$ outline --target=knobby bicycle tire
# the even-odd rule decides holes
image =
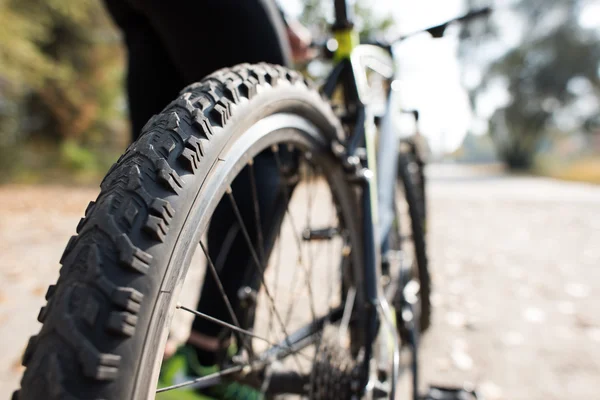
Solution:
[[[432,311],[430,298],[431,294],[431,283],[426,246],[424,213],[422,209],[424,205],[419,194],[420,190],[416,187],[414,178],[410,170],[410,161],[409,156],[405,154],[401,154],[398,161],[398,176],[404,190],[405,199],[408,205],[408,210],[411,221],[412,240],[414,244],[417,264],[420,287],[420,304],[421,308],[420,313],[419,328],[422,333],[427,330],[431,323],[431,315]]]
[[[43,325],[39,333],[31,337],[23,357],[24,372],[20,389],[13,394],[13,400],[141,399],[153,396],[157,377],[155,353],[166,336],[160,329],[167,324],[190,257],[182,251],[184,241],[200,241],[195,226],[204,223],[202,212],[197,211],[208,204],[198,204],[200,191],[205,187],[219,184],[214,175],[215,164],[226,161],[219,156],[248,130],[271,115],[298,116],[314,126],[325,140],[341,139],[342,129],[329,105],[300,74],[278,66],[245,64],[229,69],[223,69],[184,89],[179,97],[146,124],[139,139],[133,143],[111,168],[101,184],[101,191],[97,199],[89,204],[77,227],[77,234],[70,239],[60,261],[62,266],[57,284],[49,286],[46,296],[47,305],[41,308],[38,319]],[[360,260],[360,248],[352,253]]]

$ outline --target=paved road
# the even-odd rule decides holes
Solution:
[[[489,399],[534,399],[597,398],[597,380],[600,375],[600,207],[600,187],[536,178],[504,176],[493,169],[476,169],[434,165],[430,170],[430,211],[429,242],[435,289],[434,325],[423,340],[422,365],[424,380],[440,384],[476,384]],[[17,385],[21,370],[19,359],[29,336],[40,327],[35,319],[48,284],[54,281],[58,273],[58,260],[88,201],[96,197],[96,190],[79,188],[0,186],[0,354],[0,399],[7,398]]]
[[[600,372],[600,187],[538,178],[504,176],[491,170],[466,170],[455,167],[437,167],[430,168],[430,250],[436,291],[433,329],[425,339],[423,356],[424,378],[430,382],[447,383],[471,382],[478,385],[489,399],[555,399],[598,398],[598,379]]]

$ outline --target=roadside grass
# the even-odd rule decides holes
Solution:
[[[535,172],[539,174],[561,180],[583,182],[596,184],[600,184],[600,156],[589,156],[569,161],[557,161],[556,159],[542,158],[536,165]]]

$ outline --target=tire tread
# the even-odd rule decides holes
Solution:
[[[244,64],[231,68],[217,71],[202,81],[188,86],[160,113],[152,117],[143,128],[140,136],[111,167],[100,185],[101,191],[97,199],[89,203],[76,229],[77,234],[71,237],[60,260],[61,268],[58,283],[50,286],[46,295],[47,304],[40,310],[39,319],[44,323],[39,333],[30,338],[23,357],[23,364],[27,367],[21,381],[21,389],[13,393],[12,400],[50,399],[94,399],[113,398],[115,391],[110,386],[120,374],[121,358],[120,349],[135,338],[138,314],[151,305],[144,301],[151,291],[143,282],[150,278],[155,260],[148,250],[153,246],[160,245],[172,236],[170,225],[177,212],[173,202],[184,193],[186,181],[200,169],[214,135],[231,122],[236,106],[250,100],[262,91],[286,81],[291,85],[301,85],[308,91],[307,82],[298,73],[279,67],[263,64],[255,65]]]

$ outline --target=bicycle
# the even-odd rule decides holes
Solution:
[[[430,324],[429,279],[425,249],[424,228],[406,154],[400,154],[388,107],[382,115],[375,115],[370,105],[369,70],[384,78],[388,106],[393,95],[394,63],[390,44],[359,44],[344,0],[335,0],[335,23],[332,28],[337,46],[333,57],[338,61],[319,93],[311,83],[296,71],[273,65],[242,65],[217,71],[200,82],[184,88],[179,97],[146,124],[141,137],[127,149],[104,178],[98,199],[90,203],[61,259],[62,269],[57,284],[49,287],[37,320],[43,323],[41,331],[30,339],[22,361],[27,368],[13,400],[44,399],[148,398],[186,386],[201,387],[232,379],[254,386],[270,397],[291,393],[317,399],[374,397],[394,398],[399,370],[399,338],[412,349],[414,382],[419,328]],[[228,309],[230,321],[212,321],[226,327],[239,349],[226,358],[219,372],[171,386],[156,389],[170,324],[176,309],[210,320],[215,319],[177,302],[195,249],[205,261],[208,275],[218,282],[222,300]],[[236,302],[226,296],[219,275],[219,260],[209,257],[204,233],[221,198],[229,202],[237,223],[234,237],[247,243],[251,256],[248,265],[260,271],[260,281],[244,285]],[[284,208],[281,213],[293,227],[265,233],[261,230],[257,194],[261,185],[253,177],[264,154],[276,162]],[[292,217],[291,200],[306,195],[305,227],[301,228]],[[332,207],[321,225],[312,225],[315,198]],[[239,195],[252,197],[254,220],[244,220],[238,208]],[[279,274],[285,243],[292,247],[286,260],[293,267],[283,283]],[[252,187],[238,194],[235,178],[247,173]],[[335,113],[329,102],[341,86],[343,94],[342,106]],[[405,241],[413,241],[417,262],[406,261]],[[405,199],[409,217],[402,217],[396,200]],[[292,306],[301,307],[308,319],[300,322]],[[314,268],[319,256],[338,257]],[[326,295],[326,301],[314,302],[315,290]],[[293,297],[275,302],[282,289]],[[299,281],[308,296],[299,302]],[[306,250],[314,244],[319,250]]]

